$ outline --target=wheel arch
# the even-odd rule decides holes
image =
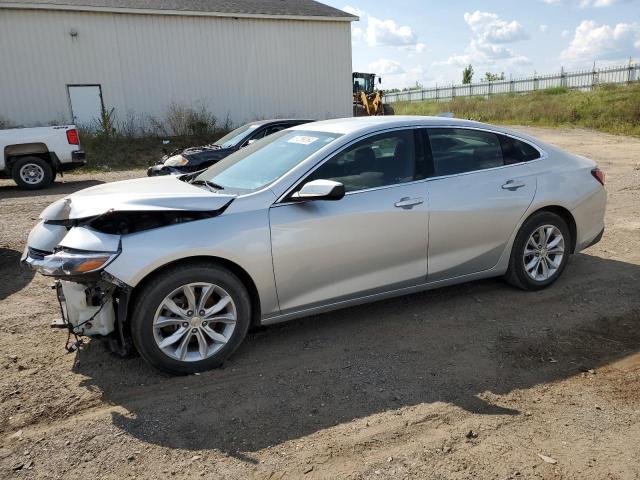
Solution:
[[[35,143],[31,143],[7,145],[4,150],[4,154],[5,164],[7,169],[10,173],[14,163],[21,158],[26,157],[37,157],[48,163],[53,168],[55,167],[53,159],[45,143]]]
[[[522,224],[537,213],[545,211],[553,213],[561,217],[566,223],[569,229],[571,237],[571,244],[570,253],[575,253],[577,238],[577,225],[573,214],[566,208],[559,205],[545,205],[547,206],[542,206],[532,212],[525,218],[523,220]]]
[[[246,288],[250,298],[251,304],[251,326],[257,326],[260,324],[261,314],[260,299],[258,290],[256,284],[246,270],[236,263],[224,258],[212,256],[196,256],[178,259],[165,264],[150,272],[141,279],[132,290],[127,315],[129,317],[137,295],[142,289],[146,285],[169,269],[177,265],[186,265],[191,264],[200,266],[204,263],[215,264],[224,267],[236,275]]]

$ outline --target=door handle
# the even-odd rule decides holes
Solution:
[[[527,185],[524,182],[520,181],[513,180],[509,180],[504,184],[502,185],[502,189],[513,191],[515,191],[520,188],[521,188]]]
[[[395,207],[400,208],[406,209],[410,209],[414,206],[424,203],[424,199],[420,197],[414,198],[404,197],[394,204]]]

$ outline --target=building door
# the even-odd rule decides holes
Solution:
[[[80,126],[89,127],[95,127],[100,118],[103,105],[100,85],[69,85],[68,90],[71,106],[73,123]]]

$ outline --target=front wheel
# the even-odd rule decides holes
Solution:
[[[132,316],[131,331],[134,344],[142,357],[155,367],[168,373],[182,375],[205,371],[219,366],[233,353],[243,340],[249,327],[251,311],[249,296],[241,281],[229,270],[214,264],[195,265],[187,264],[177,266],[166,271],[154,281],[143,287],[135,303]]]
[[[566,267],[570,253],[571,239],[569,228],[564,220],[559,216],[551,212],[543,212],[535,214],[525,221],[515,239],[509,264],[508,270],[505,276],[506,280],[513,285],[524,290],[538,290],[549,286],[558,279]]]

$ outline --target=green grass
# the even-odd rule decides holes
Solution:
[[[162,149],[166,148],[169,152],[176,149],[202,145],[211,143],[223,136],[226,132],[221,132],[208,136],[195,136],[161,137],[150,136],[137,138],[133,137],[117,136],[108,138],[83,131],[80,135],[81,148],[87,153],[87,165],[81,171],[126,170],[130,169],[145,168],[159,161],[164,154]],[[162,139],[168,139],[172,143],[163,146]]]
[[[397,115],[436,115],[443,112],[453,112],[457,118],[462,118],[493,123],[541,126],[555,126],[587,128],[614,134],[640,136],[640,82],[629,86],[603,85],[590,92],[573,91],[563,88],[554,88],[528,94],[508,94],[489,97],[461,97],[445,102],[401,102],[393,104]]]

